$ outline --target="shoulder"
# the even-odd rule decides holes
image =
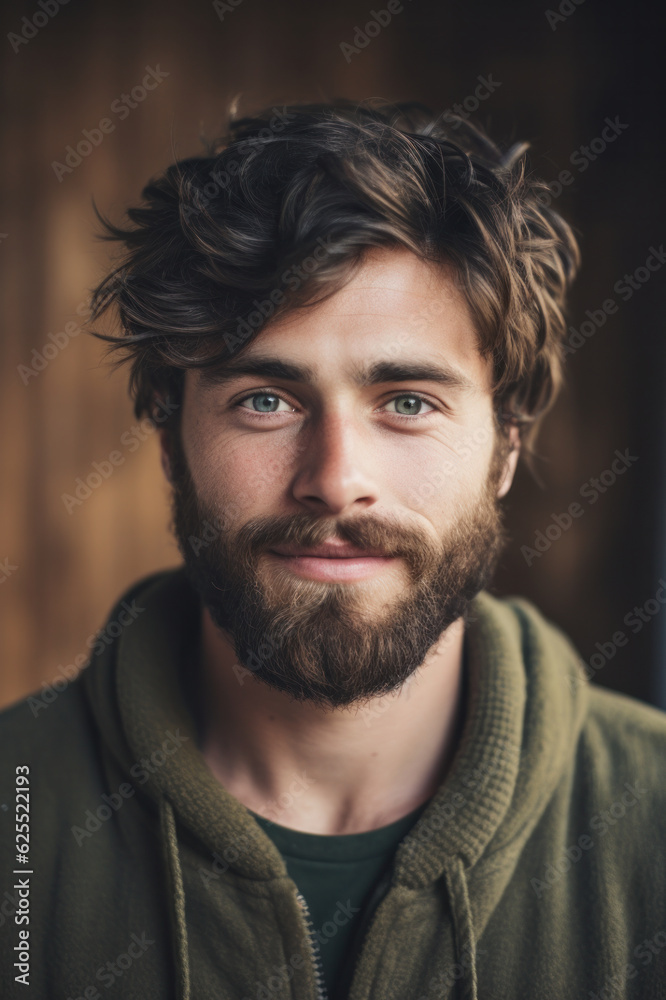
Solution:
[[[598,780],[616,788],[619,776],[624,775],[628,781],[639,779],[666,805],[666,788],[663,777],[666,772],[666,713],[636,699],[590,684],[588,709],[580,740],[582,756],[581,765],[594,770]]]
[[[525,597],[518,595],[499,596],[482,589],[470,603],[469,619],[480,623],[495,639],[501,637],[500,645],[509,645],[513,655],[520,657],[528,671],[534,663],[551,670],[555,664],[574,668],[576,674],[584,664],[572,641],[562,628],[546,616],[538,607]]]
[[[571,640],[561,628],[545,617],[541,611],[524,598],[511,597],[505,601],[521,619],[524,640],[535,642],[539,636],[559,652],[562,659],[568,661],[568,685],[574,698],[577,693],[584,697],[585,707],[580,734],[580,743],[590,759],[597,762],[597,768],[616,775],[621,768],[639,768],[645,773],[663,774],[666,763],[666,712],[635,698],[611,690],[589,680],[590,672]]]
[[[82,752],[89,753],[92,736],[90,715],[88,711],[80,674],[58,690],[51,686],[37,691],[0,712],[0,758],[5,762],[0,779],[1,784],[13,781],[14,766],[27,765],[50,780],[67,765],[80,761]]]
[[[44,781],[58,783],[70,766],[74,775],[81,775],[98,757],[96,750],[102,737],[92,711],[89,694],[91,687],[95,686],[112,725],[114,713],[114,682],[112,664],[115,642],[119,630],[110,627],[126,612],[131,620],[144,610],[136,605],[136,596],[146,594],[159,584],[182,583],[180,569],[161,571],[147,575],[133,583],[115,602],[97,636],[107,636],[106,642],[98,642],[100,651],[93,647],[89,663],[73,680],[62,676],[0,711],[0,757],[5,763],[0,774],[0,783],[13,780],[14,766],[34,762],[35,777],[42,775]]]
[[[478,596],[476,607],[511,635],[516,649],[520,648],[528,674],[537,663],[539,673],[549,672],[553,686],[544,688],[552,701],[552,716],[564,700],[569,704],[568,712],[576,715],[579,721],[575,740],[575,766],[579,778],[611,794],[613,789],[640,778],[654,790],[654,801],[666,803],[666,783],[662,780],[666,770],[666,712],[632,697],[615,692],[589,681],[589,670],[569,636],[530,601],[521,596],[498,597],[485,591]]]

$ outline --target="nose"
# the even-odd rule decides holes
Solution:
[[[298,467],[293,483],[293,496],[302,504],[319,513],[325,512],[338,515],[356,507],[370,507],[379,500],[378,486],[372,474],[372,464],[369,453],[369,442],[362,441],[362,430],[341,413],[320,415],[305,433],[309,435],[303,444],[298,460]]]

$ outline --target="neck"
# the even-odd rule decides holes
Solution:
[[[456,748],[462,716],[461,694],[464,624],[460,618],[447,629],[415,674],[398,690],[358,707],[328,710],[294,700],[264,684],[239,664],[232,645],[204,608],[202,619],[203,754],[209,768],[222,785],[249,809],[281,825],[306,832],[322,834],[344,834],[372,830],[402,818],[431,797],[442,782]]]

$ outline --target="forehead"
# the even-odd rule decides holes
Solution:
[[[372,248],[352,279],[340,290],[323,302],[286,312],[279,319],[268,322],[243,354],[246,358],[270,350],[284,352],[318,369],[323,374],[381,359],[437,361],[459,368],[483,393],[491,390],[491,363],[479,353],[477,334],[471,312],[451,266],[428,264],[407,249]]]
[[[470,391],[485,395],[491,392],[492,363],[479,354],[477,334],[471,312],[451,266],[425,263],[408,249],[371,248],[350,282],[323,302],[287,311],[278,318],[269,321],[238,356],[239,364],[268,355],[281,357],[307,372],[306,380],[323,384],[332,379],[354,379],[361,383],[359,375],[381,362],[395,362],[396,372],[400,364],[439,366],[458,375]],[[237,365],[232,358],[228,367],[232,369]],[[402,380],[391,376],[387,381]]]

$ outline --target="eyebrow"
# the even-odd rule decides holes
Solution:
[[[471,392],[477,391],[478,385],[458,369],[445,363],[418,362],[397,359],[390,361],[378,361],[369,365],[355,367],[352,371],[352,379],[357,386],[366,387],[387,382],[418,381],[429,381],[451,388]],[[285,360],[267,355],[254,355],[230,361],[221,368],[202,370],[200,375],[201,385],[214,386],[224,385],[246,375],[301,383],[317,381],[315,370],[308,365]]]

